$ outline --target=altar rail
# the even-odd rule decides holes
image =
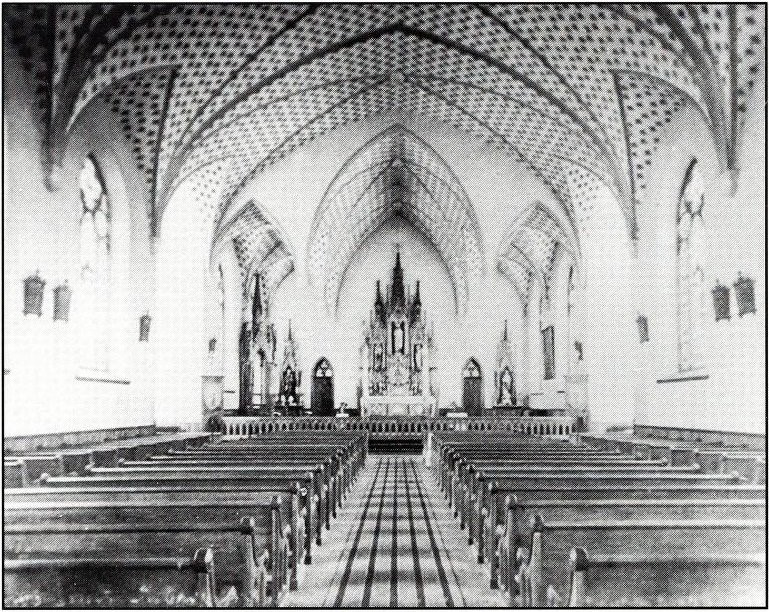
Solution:
[[[411,417],[372,417],[365,419],[343,419],[331,417],[233,417],[223,417],[225,437],[237,438],[292,431],[359,431],[374,434],[421,434],[441,431],[516,432],[562,440],[567,440],[574,430],[575,422],[571,417],[528,417],[524,416],[503,418],[433,418]]]

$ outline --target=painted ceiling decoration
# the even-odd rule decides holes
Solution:
[[[547,295],[551,286],[555,265],[559,251],[565,252],[576,265],[580,259],[576,232],[561,222],[551,209],[539,202],[535,202],[514,221],[501,240],[497,255],[497,269],[511,281],[524,306],[528,303],[532,282],[538,283],[541,293]]]
[[[440,254],[449,272],[455,294],[457,312],[465,312],[468,296],[468,275],[481,275],[484,270],[484,250],[479,222],[466,192],[445,161],[426,143],[402,125],[395,124],[374,137],[347,160],[328,187],[316,211],[307,248],[308,278],[313,285],[323,288],[327,310],[335,314],[343,278],[351,259],[364,240],[393,215],[400,215],[424,234]]]
[[[215,261],[221,249],[231,242],[238,260],[244,281],[258,272],[265,280],[265,285],[269,295],[273,295],[275,290],[294,269],[294,257],[293,250],[288,244],[283,231],[271,220],[267,217],[259,203],[251,199],[226,221],[221,220],[213,232],[211,262]],[[246,289],[250,283],[242,282],[242,288]]]
[[[551,190],[582,233],[595,207],[605,205],[593,194],[607,185],[618,198],[631,236],[636,235],[635,203],[662,128],[685,101],[699,108],[710,128],[724,168],[736,169],[736,146],[744,121],[748,98],[763,70],[764,4],[654,4],[525,5],[409,4],[286,5],[172,4],[10,5],[4,9],[4,28],[36,83],[52,179],[80,113],[97,96],[107,100],[128,135],[140,170],[146,174],[154,229],[175,189],[204,168],[227,168],[217,200],[204,202],[219,218],[251,178],[295,148],[335,128],[396,107],[446,122],[497,146],[529,167]]]

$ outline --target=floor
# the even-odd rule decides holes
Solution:
[[[287,594],[281,605],[285,607],[501,607],[505,604],[498,592],[490,589],[487,566],[479,566],[467,541],[467,532],[459,530],[459,525],[433,478],[420,456],[408,455],[369,456],[366,467],[355,484],[338,517],[324,537],[323,545],[314,551],[312,565],[300,569],[300,589]]]

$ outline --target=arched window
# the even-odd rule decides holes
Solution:
[[[221,264],[218,267],[218,277],[217,294],[218,304],[220,311],[219,332],[220,354],[222,372],[223,374],[225,367],[225,363],[224,359],[226,343],[225,342],[225,331],[226,327],[225,318],[225,300],[224,275]]]
[[[313,381],[311,397],[311,409],[314,416],[334,416],[333,370],[329,361],[325,358],[321,358],[316,364],[313,373]]]
[[[470,416],[481,416],[483,408],[483,390],[482,373],[479,363],[474,358],[470,358],[465,365],[463,372],[463,392],[462,396],[463,410]]]
[[[678,357],[679,371],[684,372],[700,369],[703,365],[703,325],[705,318],[705,302],[704,279],[702,264],[704,229],[704,186],[700,171],[695,158],[688,167],[679,196],[677,211],[677,311],[678,333]]]
[[[110,245],[110,206],[103,179],[93,157],[88,156],[84,161],[79,180],[82,208],[80,224],[80,255],[81,259],[80,290],[80,304],[82,352],[81,365],[87,369],[108,370],[110,306],[110,276],[111,268]]]

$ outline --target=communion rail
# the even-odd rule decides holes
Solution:
[[[575,421],[571,417],[561,416],[521,416],[502,418],[468,418],[372,417],[365,419],[326,417],[279,417],[225,416],[223,420],[223,435],[228,438],[238,438],[293,431],[358,431],[373,434],[386,434],[421,435],[426,433],[446,431],[513,432],[562,440],[568,440],[575,428]]]

